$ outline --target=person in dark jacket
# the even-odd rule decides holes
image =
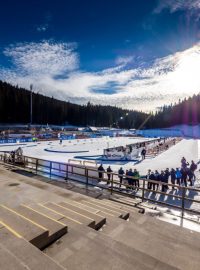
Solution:
[[[146,149],[144,147],[141,152],[142,160],[144,160],[146,156]]]
[[[176,181],[176,173],[175,169],[172,168],[170,172],[171,178],[171,183],[174,185],[177,183],[175,183]],[[174,186],[173,186],[172,187],[173,191],[174,190]]]
[[[190,181],[190,186],[194,185],[193,184],[192,182],[193,178],[193,173],[189,168],[187,172],[188,178],[189,183]]]
[[[155,169],[154,177],[154,181],[155,181],[159,182],[160,180],[159,176],[160,178],[160,176],[159,172],[156,170]],[[155,183],[154,185],[153,183],[153,190],[158,190],[159,186],[159,183]]]
[[[150,179],[151,171],[150,169],[149,169],[146,176],[146,179]],[[148,182],[147,183],[147,188],[150,189],[151,189],[151,185],[150,184],[152,183]]]
[[[135,187],[135,182],[133,178],[134,175],[132,170],[131,168],[128,172],[128,181],[129,189],[133,189],[134,185]]]
[[[108,179],[107,183],[109,186],[110,182],[111,174],[113,172],[110,166],[107,168],[107,175]]]
[[[195,164],[193,160],[191,162],[190,169],[192,176],[193,174],[193,179],[196,180],[196,178],[195,173],[194,173],[197,168],[197,164]]]
[[[138,169],[134,169],[133,176],[134,180],[133,178],[135,185],[135,187],[139,188],[139,183],[140,175],[138,171],[136,170]]]
[[[166,183],[167,179],[166,175],[164,171],[161,171],[161,173],[159,179],[162,183],[162,192],[166,192],[166,185],[167,187]]]
[[[165,177],[165,182],[168,184],[169,180],[170,172],[169,173],[169,168],[167,168],[164,173]],[[168,185],[167,186],[166,184],[166,189],[168,189]]]
[[[122,167],[118,170],[118,175],[120,183],[119,187],[121,187],[123,179],[124,171]]]
[[[187,167],[189,164],[184,157],[181,159],[181,167],[183,170],[187,169]]]
[[[182,168],[181,171],[182,176],[181,179],[181,184],[183,184],[183,182],[186,188],[187,186],[187,177],[188,173],[187,166],[186,168]]]
[[[153,171],[151,171],[151,173],[149,177],[149,181],[150,180],[154,181],[155,180],[155,176]],[[152,189],[153,186],[154,188],[154,183],[150,182],[149,183],[149,187],[147,188]]]
[[[105,172],[105,169],[104,169],[102,164],[100,164],[100,166],[98,168],[99,181],[101,181],[103,177],[103,173]]]

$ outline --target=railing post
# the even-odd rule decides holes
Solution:
[[[88,189],[88,170],[85,166],[85,170],[86,182],[86,186]]]
[[[182,212],[181,215],[183,219],[184,216],[185,202],[185,187],[182,187]]]
[[[112,172],[111,179],[111,196],[113,193],[113,174]]]
[[[52,161],[50,161],[50,173],[49,171],[50,175],[50,179],[51,178],[52,172]]]
[[[38,159],[36,159],[36,174],[37,176],[38,168]]]
[[[66,164],[66,173],[65,180],[68,180],[68,164]]]
[[[23,156],[23,162],[24,164],[22,164],[22,167],[24,165],[24,169],[25,167],[26,169],[26,158],[27,157]]]
[[[146,180],[142,179],[143,183],[142,194],[142,203],[144,200],[144,193],[145,185],[145,181]]]

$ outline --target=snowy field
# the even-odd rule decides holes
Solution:
[[[23,148],[24,155],[36,158],[67,163],[69,159],[76,159],[76,157],[93,156],[103,155],[103,150],[108,147],[123,146],[144,141],[150,141],[146,138],[131,138],[125,137],[111,138],[105,137],[107,138],[101,138],[77,140],[65,141],[60,145],[59,141],[49,141],[34,143],[30,143],[6,145],[0,145],[0,151],[9,151],[16,150],[19,146]],[[115,173],[121,166],[124,169],[137,168],[141,175],[145,175],[148,169],[161,171],[163,169],[180,167],[180,159],[184,156],[189,163],[193,160],[197,163],[200,159],[200,140],[188,139],[183,139],[175,145],[169,148],[169,149],[155,157],[149,157],[142,161],[137,162],[129,161],[122,161],[118,162],[112,161],[102,161],[105,170],[109,164]],[[185,215],[189,220],[181,220],[181,211],[165,207],[156,205],[157,210],[154,211],[150,209],[159,219],[200,232],[199,224],[191,222],[190,220],[200,221],[199,215],[187,214],[186,212]],[[168,196],[168,192],[166,195],[159,194],[155,194],[152,192],[145,192],[145,198],[167,203],[174,205],[181,206],[181,200]],[[187,201],[185,203],[185,208],[197,210],[200,213],[200,204]],[[190,198],[200,201],[200,192],[192,191],[187,191],[186,195]],[[200,166],[198,163],[198,171],[196,172],[197,180],[195,183],[195,187],[200,187],[200,183],[199,172]],[[181,190],[175,190],[175,195],[181,196]],[[141,196],[141,190],[136,193]],[[171,190],[167,191],[171,194]],[[151,203],[148,207],[152,207]],[[104,183],[99,185],[106,185]]]
[[[58,140],[54,141],[49,141],[34,143],[14,144],[0,145],[0,151],[9,151],[16,150],[19,146],[22,147],[24,155],[28,156],[52,161],[56,161],[60,162],[67,163],[69,159],[81,159],[81,157],[87,159],[87,157],[99,156],[103,155],[103,150],[109,147],[124,146],[128,144],[138,143],[143,141],[147,141],[152,140],[147,138],[119,137],[115,138],[103,137],[104,138],[99,138],[65,141],[64,140],[61,146]],[[200,145],[199,140],[188,139],[190,140],[183,139],[182,141],[171,147],[166,151],[153,158],[148,158],[141,162],[137,163],[133,161],[104,161],[102,162],[105,168],[109,165],[112,167],[113,171],[117,171],[121,165],[124,169],[128,169],[134,166],[134,167],[138,169],[141,174],[146,174],[148,169],[157,170],[180,167],[180,159],[184,156],[189,163],[193,160],[196,162],[200,160],[199,152],[200,154]],[[99,160],[98,163],[102,163]]]

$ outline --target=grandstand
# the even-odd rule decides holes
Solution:
[[[117,201],[109,193],[101,193],[95,189],[91,188],[86,189],[81,186],[63,182],[56,182],[41,176],[36,176],[16,167],[0,164],[0,172],[0,259],[0,269],[46,269],[50,270],[69,269],[145,269],[160,269],[164,270],[179,269],[199,269],[200,260],[199,256],[200,238],[199,232],[190,230],[161,221],[144,213],[145,207],[137,208],[137,201],[134,208],[134,199],[131,200],[132,206],[120,202],[120,196]]]

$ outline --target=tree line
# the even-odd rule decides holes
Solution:
[[[52,97],[48,97],[38,93],[32,93],[32,124],[52,124],[59,125],[68,124],[80,126],[98,126],[129,128],[152,128],[167,127],[180,124],[195,124],[200,123],[200,94],[184,100],[176,104],[168,106],[163,106],[159,112],[149,114],[134,110],[127,110],[119,108],[115,106],[110,106],[94,105],[88,102],[88,105],[79,105],[59,100]],[[29,90],[0,81],[0,123],[30,123],[30,100],[31,93]]]
[[[99,126],[129,128],[138,127],[144,121],[148,114],[132,110],[125,110],[112,106],[92,105],[89,101],[87,105],[79,105],[59,100],[52,97],[48,97],[37,93],[32,93],[32,124],[53,124],[58,125],[69,124],[81,126]],[[0,123],[30,123],[30,116],[31,92],[23,88],[17,86],[13,86],[8,83],[0,81]]]

